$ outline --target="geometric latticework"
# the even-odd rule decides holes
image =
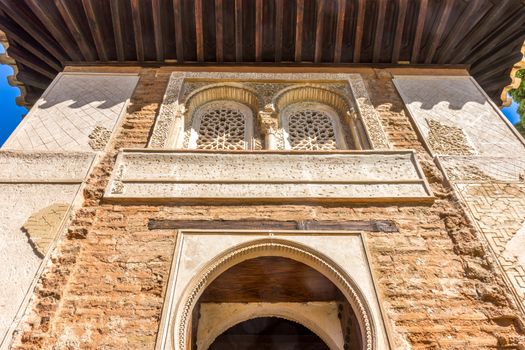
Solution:
[[[305,109],[294,112],[289,118],[288,138],[292,150],[333,150],[337,149],[337,144],[335,136],[335,132],[332,120],[326,113],[310,109]]]
[[[245,117],[237,110],[223,108],[209,111],[201,117],[200,126],[198,132],[197,149],[220,150],[240,150],[245,149],[245,142],[244,137],[245,127]]]
[[[248,107],[240,104],[228,101],[222,101],[211,103],[202,107],[196,112],[192,134],[192,140],[190,140],[190,148],[209,150],[242,150],[249,149],[249,140],[251,136],[251,112]]]

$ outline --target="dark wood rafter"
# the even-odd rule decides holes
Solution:
[[[195,24],[196,44],[197,58],[198,62],[204,62],[204,35],[203,31],[202,0],[195,0],[194,10],[195,12]]]
[[[234,11],[235,11],[234,16],[235,24],[234,22],[235,28],[235,52],[236,62],[242,62],[243,56],[243,34],[242,5],[243,0],[235,0]]]
[[[276,0],[276,5],[275,28],[275,62],[281,62],[282,58],[282,49],[283,41],[282,43],[283,29],[283,10],[284,12],[283,1],[285,0]]]
[[[321,63],[322,54],[323,32],[324,19],[325,7],[325,0],[317,0],[316,28],[315,35],[315,40],[314,63]]]
[[[441,11],[441,15],[438,20],[438,25],[437,29],[434,34],[434,36],[432,40],[424,62],[428,64],[432,63],[437,49],[440,43],[446,27],[453,7],[453,0],[445,0],[443,13]]]
[[[60,62],[64,62],[71,59],[64,54],[64,49],[45,31],[35,23],[33,19],[29,18],[26,13],[18,11],[9,0],[0,0],[0,8],[14,21],[18,24],[19,28],[16,29],[17,33],[22,33],[27,32],[28,36],[34,38],[40,44],[52,55]]]
[[[512,60],[519,56],[519,43],[525,30],[525,2],[513,0],[377,0],[128,0],[0,0],[0,25],[11,44],[8,53],[19,65],[20,81],[28,86],[32,96],[37,96],[46,81],[63,69],[64,65],[134,65],[190,64],[212,65],[216,64],[263,65],[372,65],[409,63],[413,65],[458,65],[471,66],[471,72],[493,99],[498,100],[499,92],[508,82],[506,74],[512,66]]]
[[[121,17],[122,17],[120,4],[120,0],[110,1],[110,6],[112,18],[112,30],[114,35],[115,41],[115,47],[118,61],[125,61],[124,45],[123,41],[122,24]]]
[[[363,34],[363,30],[365,19],[365,15],[366,5],[365,0],[358,0],[358,6],[356,16],[356,23],[354,44],[353,59],[353,63],[359,63],[361,58],[361,50]]]
[[[55,71],[55,75],[62,70],[61,64],[57,61],[53,55],[42,55],[42,49],[38,47],[38,43],[33,43],[31,38],[28,37],[22,33],[18,32],[8,21],[4,21],[0,23],[0,30],[4,32],[11,40],[16,42],[25,48],[29,52],[33,55],[41,60]],[[20,58],[21,56],[17,56],[16,53],[13,53],[14,57]]]
[[[416,65],[419,61],[419,57],[421,48],[421,44],[423,36],[423,30],[426,22],[428,9],[428,0],[421,0],[419,3],[419,7],[417,19],[414,42],[413,43],[412,52],[410,62]]]
[[[89,26],[95,45],[100,61],[108,61],[107,49],[98,23],[97,15],[93,6],[92,0],[82,0],[82,2],[88,21]]]
[[[182,15],[182,11],[181,0],[173,0],[174,14],[175,27],[176,47],[176,55],[178,63],[183,63],[184,61],[183,36],[182,25],[183,18]]]
[[[19,47],[15,46],[10,46],[10,52],[18,56],[17,61],[27,67],[30,68],[44,76],[52,80],[56,75],[56,71],[44,64],[40,64],[30,56],[22,51]]]
[[[387,0],[379,0],[378,7],[379,7],[376,24],[375,33],[372,62],[376,63],[380,61],[381,50],[383,46],[383,34],[385,22],[386,9],[387,5]]]
[[[338,6],[337,16],[336,33],[335,41],[334,58],[334,63],[341,63],[341,57],[343,41],[344,31],[344,27],[346,12],[346,1],[342,0],[337,0]]]
[[[138,61],[144,61],[144,46],[141,15],[141,10],[139,0],[131,0],[132,18],[135,41],[136,56]]]
[[[216,19],[215,23],[216,29],[216,60],[220,63],[224,61],[224,56],[223,52],[224,44],[223,36],[224,32],[223,23],[223,0],[215,0],[215,15]]]
[[[394,44],[392,52],[391,62],[396,64],[399,60],[401,46],[402,42],[402,38],[404,30],[406,16],[407,0],[398,0],[398,4],[399,8],[398,14],[396,22],[396,27],[395,31]]]
[[[255,34],[255,59],[258,63],[262,60],[262,56],[263,34],[263,0],[255,0],[256,5],[255,12],[255,29],[256,27]]]
[[[86,36],[81,27],[79,23],[75,17],[72,13],[70,8],[71,4],[68,0],[55,0],[55,4],[68,28],[70,32],[74,38],[85,60],[92,61],[96,60],[96,55],[92,50],[92,46],[89,40]]]
[[[49,31],[57,41],[64,49],[67,53],[69,57],[74,60],[82,60],[82,58],[78,52],[78,48],[74,42],[70,38],[66,31],[61,28],[57,16],[50,15],[54,12],[50,9],[50,4],[45,3],[38,0],[28,0],[27,5],[34,11],[37,16],[47,27]]]
[[[304,0],[296,0],[296,14],[295,37],[295,62],[301,62],[302,56],[302,39],[303,29],[304,7]]]
[[[161,5],[162,0],[151,0],[152,7],[153,29],[155,42],[156,56],[157,61],[162,62],[164,61],[164,40],[162,22],[163,15]]]

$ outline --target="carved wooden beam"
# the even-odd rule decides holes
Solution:
[[[243,230],[247,229],[254,230],[306,230],[335,231],[339,230],[352,231],[385,232],[386,233],[398,232],[398,228],[396,227],[395,223],[389,220],[363,220],[339,221],[295,220],[284,221],[268,220],[157,220],[151,219],[148,223],[148,229],[152,230],[161,229],[211,229],[234,230]]]

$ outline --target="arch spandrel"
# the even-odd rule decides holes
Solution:
[[[339,288],[351,306],[356,316],[363,341],[363,350],[376,350],[375,326],[370,309],[363,294],[355,282],[332,260],[320,253],[310,248],[288,240],[271,238],[269,239],[253,240],[230,249],[212,259],[190,282],[182,294],[174,314],[172,338],[174,348],[178,350],[187,350],[191,314],[197,302],[204,291],[212,282],[228,269],[244,261],[263,256],[280,256],[301,262],[326,276],[333,284]]]

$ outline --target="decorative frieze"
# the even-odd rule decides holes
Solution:
[[[390,151],[380,152],[374,151],[329,153],[325,152],[251,152],[153,151],[137,150],[122,150],[117,159],[116,169],[105,195],[106,200],[121,201],[125,200],[142,201],[205,201],[209,199],[231,201],[251,202],[280,201],[376,201],[381,202],[404,201],[431,201],[432,196],[413,153],[409,151]]]

